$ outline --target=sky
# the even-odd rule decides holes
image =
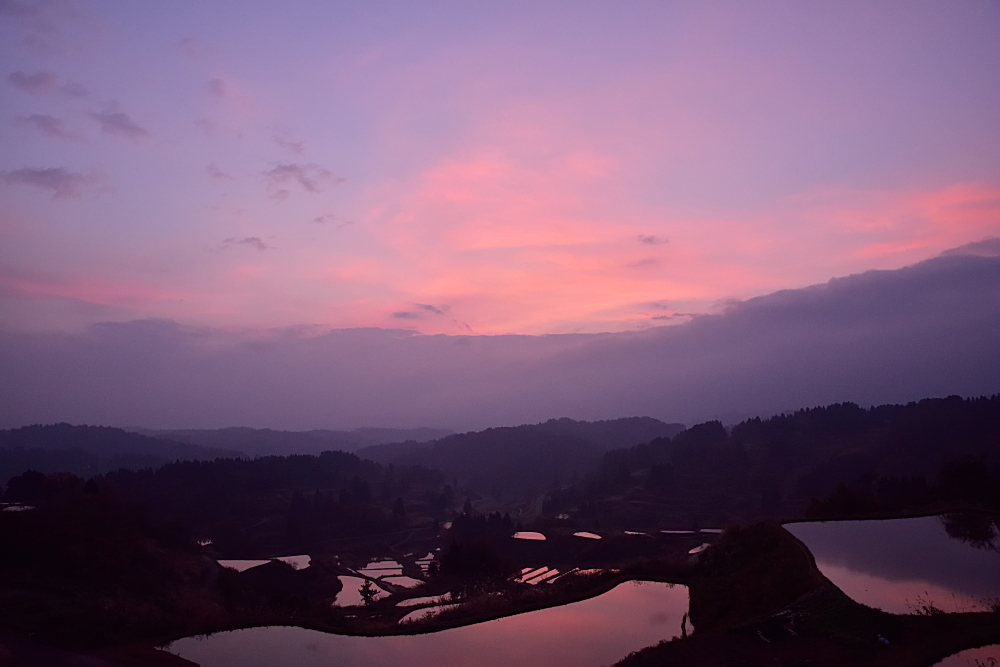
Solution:
[[[607,418],[644,414],[675,421],[746,416],[841,400],[879,402],[999,391],[1000,295],[1000,2],[365,2],[169,2],[0,0],[0,377],[0,427],[54,421],[175,428],[244,425],[295,428],[376,426],[478,428],[556,417]]]
[[[401,328],[427,334],[530,334],[634,331],[686,321],[692,314],[718,312],[732,302],[872,269],[896,269],[1000,232],[1000,5],[996,2],[636,2],[162,3],[0,0],[0,319],[6,331],[81,331],[93,323],[154,318],[231,330]]]

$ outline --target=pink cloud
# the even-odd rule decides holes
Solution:
[[[744,299],[778,289],[824,282],[831,277],[870,268],[896,268],[1000,231],[1000,190],[977,184],[960,184],[929,191],[826,189],[773,199],[755,208],[723,213],[655,208],[626,198],[613,210],[598,192],[617,187],[617,170],[590,171],[561,168],[574,160],[548,156],[544,160],[487,149],[464,157],[446,157],[411,182],[390,184],[378,191],[379,205],[371,208],[369,220],[392,259],[383,266],[386,284],[407,300],[450,303],[453,313],[481,333],[619,330],[685,320],[692,312],[717,310],[731,298]],[[667,312],[649,307],[649,303],[678,302],[678,309]],[[418,329],[429,332],[441,324],[420,321]],[[597,157],[592,164],[617,164]]]

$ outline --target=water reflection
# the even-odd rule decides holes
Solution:
[[[886,520],[800,523],[786,525],[787,529],[808,546],[824,574],[855,600],[894,613],[911,613],[922,605],[932,604],[946,611],[970,611],[986,609],[988,600],[1000,598],[1000,553],[988,547],[992,542],[982,540],[982,526],[963,517],[951,515],[945,519],[934,517]]]
[[[568,605],[521,614],[479,624],[423,635],[367,638],[334,635],[288,627],[256,628],[180,640],[169,646],[170,651],[206,667],[252,667],[285,664],[306,667],[362,667],[392,665],[415,667],[509,667],[516,664],[531,667],[598,667],[616,662],[628,653],[680,634],[681,619],[689,607],[686,587],[647,582],[623,584],[598,597]]]
[[[367,577],[376,578],[387,576],[399,576],[403,574],[403,566],[395,560],[379,560],[368,563],[364,568],[357,571],[359,574]]]
[[[268,563],[272,560],[277,560],[287,563],[296,569],[304,569],[309,567],[311,563],[311,557],[307,555],[295,555],[291,556],[283,556],[272,559],[221,559],[217,561],[221,566],[233,569],[242,572]]]
[[[222,559],[217,561],[220,566],[236,570],[242,572],[269,563],[271,560],[259,559]]]
[[[941,519],[947,534],[951,537],[966,543],[975,548],[997,551],[995,540],[997,536],[997,524],[1000,518],[988,514],[972,512],[961,512],[943,515]]]
[[[940,662],[935,664],[934,667],[1000,667],[1000,645],[989,646],[967,650],[951,656]]]
[[[364,604],[364,600],[360,592],[366,581],[364,578],[344,575],[339,577],[342,587],[341,591],[336,596],[333,603],[336,606],[358,606]],[[386,591],[376,587],[373,599],[376,600],[386,597],[389,595]]]
[[[531,531],[520,531],[515,533],[511,536],[515,539],[534,541],[546,541],[546,536],[542,533]]]

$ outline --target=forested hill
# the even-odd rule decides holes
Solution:
[[[643,508],[684,521],[718,524],[752,521],[765,516],[798,516],[813,502],[813,512],[849,514],[879,511],[917,511],[928,506],[959,501],[991,506],[996,500],[988,488],[1000,486],[1000,394],[987,398],[952,397],[865,408],[849,403],[799,410],[791,414],[746,420],[727,431],[718,421],[696,425],[670,438],[660,438],[641,445],[605,453],[596,474],[584,482],[551,494],[545,508],[551,513],[604,504],[606,512],[623,498],[633,513]],[[839,492],[838,500],[826,502]]]
[[[240,451],[205,447],[146,436],[112,427],[60,424],[35,425],[0,431],[0,485],[12,476],[29,469],[45,472],[67,472],[89,477],[108,470],[157,466],[175,460],[206,460],[222,457],[238,457],[244,454]]]
[[[764,420],[756,419],[746,421],[734,428],[730,438],[733,444],[761,457],[767,467],[783,476],[799,474],[796,489],[801,496],[828,493],[841,483],[854,484],[874,476],[933,477],[944,463],[972,457],[994,465],[1000,463],[1000,394],[989,397],[965,399],[957,396],[939,399],[928,399],[903,405],[884,405],[865,409],[849,403],[805,410]]]
[[[419,464],[442,471],[448,479],[498,495],[513,493],[530,493],[545,490],[558,481],[565,481],[592,471],[603,452],[616,447],[625,447],[676,434],[683,430],[683,424],[668,424],[646,416],[593,422],[575,421],[567,418],[553,419],[540,424],[493,428],[482,431],[457,434],[425,443],[405,442],[370,447],[359,450],[359,456],[384,463]]]
[[[299,455],[170,462],[157,468],[119,469],[86,480],[73,475],[28,471],[9,480],[2,496],[3,501],[43,506],[83,493],[123,502],[146,524],[145,530],[172,544],[191,546],[196,539],[210,539],[219,553],[242,557],[310,549],[326,541],[391,532],[406,527],[411,519],[415,526],[429,527],[434,516],[446,517],[460,500],[445,483],[440,472],[414,466],[383,466],[350,453],[327,451],[318,456]]]

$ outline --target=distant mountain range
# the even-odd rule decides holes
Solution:
[[[426,428],[410,429],[362,428],[351,431],[316,430],[299,432],[246,428],[168,430],[130,429],[65,424],[39,425],[0,431],[0,483],[31,468],[45,473],[68,472],[88,477],[111,470],[156,467],[175,460],[203,460],[297,454],[315,455],[328,450],[356,452],[360,457],[387,464],[420,465],[439,470],[449,478],[487,490],[542,491],[556,479],[565,479],[591,471],[605,451],[641,444],[657,438],[672,437],[684,429],[682,424],[669,424],[645,416],[604,421],[586,422],[562,418],[536,424],[457,434],[445,430]]]
[[[318,454],[325,450],[355,452],[363,448],[392,442],[413,441],[419,443],[444,437],[453,434],[450,430],[426,428],[406,429],[384,428],[359,428],[351,431],[329,430],[292,431],[239,427],[212,429],[152,430],[134,427],[126,429],[143,435],[206,447],[236,450],[249,456],[304,454]]]
[[[0,485],[10,478],[31,469],[45,473],[68,472],[87,478],[110,470],[152,468],[178,460],[201,460],[299,454],[315,455],[328,450],[353,451],[363,447],[399,440],[424,441],[449,435],[451,431],[427,428],[407,429],[360,428],[353,431],[329,431],[323,430],[296,432],[246,428],[228,428],[213,430],[192,430],[159,431],[136,428],[128,429],[60,423],[49,425],[35,425],[0,431]]]
[[[51,425],[32,425],[16,429],[0,430],[0,483],[4,483],[11,477],[31,468],[43,472],[69,472],[87,477],[118,468],[136,468],[154,467],[176,460],[205,460],[243,456],[242,452],[228,449],[201,446],[153,437],[112,427],[79,425],[60,423]]]

